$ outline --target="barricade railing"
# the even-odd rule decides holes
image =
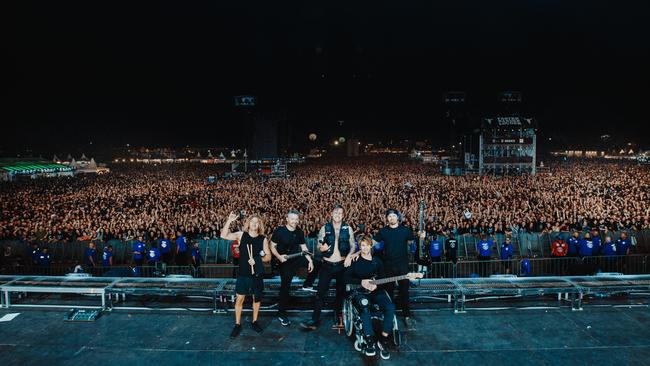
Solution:
[[[569,232],[530,233],[523,230],[514,231],[512,236],[513,255],[518,256],[526,256],[532,258],[549,257],[552,242],[560,238],[566,241],[570,236]],[[38,242],[41,247],[48,247],[52,263],[79,264],[84,264],[84,257],[89,241],[73,241],[71,242]],[[233,262],[231,247],[231,241],[220,239],[200,239],[191,241],[199,243],[199,251],[205,264],[228,264]],[[109,245],[113,246],[113,265],[127,265],[133,263],[133,245],[135,241],[122,241],[114,239],[107,241],[95,241],[97,252],[95,259],[96,263],[100,263],[102,253],[105,247]],[[31,263],[31,249],[27,241],[15,240],[0,240],[0,254],[4,253],[4,248],[11,247],[11,258],[3,258],[5,262],[12,260],[20,260],[25,265]],[[477,257],[476,245],[480,239],[478,235],[470,234],[456,235],[458,242],[458,257],[468,259]],[[633,244],[632,254],[650,253],[650,230],[629,232]],[[495,239],[492,254],[497,257],[500,255],[501,245],[505,240],[505,234],[499,233],[488,236]],[[307,248],[312,252],[316,251],[316,238],[306,237]],[[615,241],[620,235],[621,231],[608,233]],[[447,237],[440,235],[439,240],[445,241]],[[172,255],[171,265],[176,263]],[[189,257],[189,249],[185,256]]]
[[[527,258],[528,265],[526,269],[522,265],[523,259],[497,260],[478,261],[474,260],[467,261],[461,260],[456,263],[450,262],[433,262],[426,270],[426,278],[457,278],[488,277],[492,275],[507,274],[532,277],[539,276],[561,276],[598,273],[599,272],[614,272],[628,275],[641,274],[650,274],[650,269],[648,263],[648,255],[634,255],[620,256],[569,257],[539,258]],[[420,266],[412,265],[410,270],[417,271]]]
[[[556,276],[585,275],[601,272],[615,272],[627,275],[644,274],[650,274],[650,268],[647,255],[628,255],[626,256],[605,256],[583,257],[527,258],[528,267],[522,268],[523,259],[471,261],[461,260],[456,263],[450,262],[436,262],[424,267],[426,278],[465,278],[488,277],[494,275],[511,274],[523,277]],[[198,278],[235,278],[238,266],[231,265],[208,264],[197,267],[191,266],[167,266],[160,263],[155,266],[124,266],[100,267],[83,267],[83,271],[97,277],[162,277],[175,274],[182,275],[188,275]],[[4,275],[26,275],[61,276],[74,272],[74,267],[63,265],[40,266],[29,265],[25,266],[4,267],[0,273]],[[413,264],[410,271],[419,271],[419,266]],[[268,275],[271,267],[266,265]]]

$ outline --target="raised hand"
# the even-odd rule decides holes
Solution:
[[[228,221],[227,219],[228,222],[232,222],[236,220],[236,219],[240,216],[232,212],[231,211],[228,217]]]

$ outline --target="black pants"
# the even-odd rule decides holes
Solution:
[[[281,283],[279,295],[278,308],[278,315],[283,317],[287,316],[286,311],[288,301],[289,302],[291,283],[293,278],[297,273],[298,269],[302,266],[304,266],[305,261],[304,257],[298,257],[300,258],[292,259],[279,265],[279,270],[281,279]]]
[[[438,257],[432,257],[430,258],[429,267],[429,274],[431,278],[439,278],[444,275],[442,274],[444,273],[443,268],[442,259],[439,255]]]
[[[400,276],[408,273],[408,259],[404,258],[403,260],[390,261],[386,260],[384,263],[386,277]],[[408,279],[398,281],[399,293],[401,307],[403,316],[407,317],[410,316],[409,294],[410,280]],[[394,302],[394,294],[395,282],[391,282],[384,285],[384,287],[393,302]]]
[[[324,260],[319,275],[319,283],[313,311],[312,318],[315,321],[319,321],[323,304],[329,290],[330,283],[332,279],[336,279],[336,295],[334,309],[337,314],[341,311],[343,299],[345,295],[345,288],[344,277],[345,269],[342,261],[335,264]]]
[[[176,255],[175,261],[177,266],[183,266],[187,265],[187,252],[178,252]]]
[[[359,309],[360,317],[362,321],[364,336],[371,337],[375,336],[373,327],[370,309],[371,304],[377,304],[380,310],[383,314],[382,331],[390,335],[393,329],[393,322],[395,311],[395,306],[385,291],[381,289],[380,289],[368,294],[359,293],[354,296],[355,306]],[[371,303],[367,306],[363,306],[360,301],[365,298]]]
[[[170,265],[171,263],[172,257],[171,252],[166,252],[168,253],[162,253],[161,256],[162,262],[166,264],[166,265]]]
[[[322,260],[313,260],[313,264],[314,268],[312,272],[308,273],[308,274],[303,284],[303,287],[312,287],[316,279],[319,275],[323,262]]]
[[[446,259],[444,275],[445,278],[455,278],[456,274],[456,265],[458,261],[458,257],[453,255],[451,255],[446,257]]]

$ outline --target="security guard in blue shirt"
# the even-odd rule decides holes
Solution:
[[[36,242],[31,242],[31,260],[33,265],[38,265],[38,261],[40,253],[40,249],[38,243]]]
[[[42,267],[49,267],[51,263],[51,258],[49,253],[49,249],[45,246],[39,254],[38,261],[38,265]]]
[[[577,257],[579,254],[579,233],[578,231],[574,229],[573,232],[572,237],[571,237],[567,240],[568,248],[567,256],[572,257]]]
[[[91,269],[96,267],[96,248],[94,243],[92,242],[91,241],[85,251],[84,260],[84,264]]]
[[[589,232],[585,232],[583,239],[582,238],[579,242],[579,252],[581,257],[584,257],[593,256],[595,248],[594,243]]]
[[[513,254],[513,247],[511,243],[511,239],[510,237],[506,237],[504,242],[502,243],[501,247],[500,256],[501,260],[507,260],[512,258]]]
[[[521,276],[529,276],[531,273],[531,265],[530,260],[526,257],[521,260]]]
[[[599,229],[597,228],[593,228],[592,231],[592,239],[594,248],[593,249],[592,255],[599,255],[601,250],[602,242]]]
[[[511,243],[511,239],[510,237],[506,237],[504,242],[502,244],[500,250],[500,257],[503,262],[506,274],[510,274],[511,270],[511,266],[510,259],[512,259],[513,253],[513,247]]]
[[[171,241],[167,238],[166,234],[163,234],[161,238],[158,239],[158,245],[161,255],[161,261],[167,265],[171,264],[171,258],[172,260],[171,251]]]
[[[617,254],[617,247],[616,242],[613,241],[611,236],[605,236],[605,241],[602,245],[600,254],[604,256],[602,263],[603,267],[601,269],[607,272],[618,272],[621,270],[616,268],[616,264],[618,260],[616,256]]]
[[[491,258],[491,253],[493,244],[491,240],[486,239],[485,235],[481,234],[481,240],[477,243],[477,247],[478,255],[479,260],[490,260]]]
[[[133,259],[137,267],[141,266],[144,262],[146,248],[146,244],[142,241],[142,236],[139,236],[137,242],[133,244]]]
[[[617,243],[612,240],[611,236],[605,236],[605,241],[602,246],[601,254],[604,256],[612,256],[617,255],[617,248],[616,244]]]
[[[175,256],[176,265],[183,266],[187,265],[187,244],[186,239],[182,233],[179,230],[177,233],[177,237],[175,241],[176,246],[175,250],[176,258]]]
[[[437,234],[433,234],[429,243],[429,254],[431,277],[435,278],[443,276],[442,269],[439,264],[433,264],[443,261],[441,259],[444,249],[444,245],[442,241],[438,238]]]
[[[193,247],[192,245],[191,256],[192,264],[194,271],[194,277],[201,277],[200,271],[200,267],[202,262],[202,258],[200,252],[199,242],[194,242]]]
[[[443,250],[443,244],[440,240],[439,241],[436,233],[431,236],[431,240],[429,244],[429,255],[432,263],[433,262],[440,262]]]
[[[113,252],[112,254],[113,249],[112,245],[109,245],[105,247],[104,248],[102,256],[102,263],[101,263],[103,267],[109,267],[113,265]]]
[[[153,242],[151,247],[148,251],[147,256],[148,265],[153,266],[154,266],[160,261],[161,255],[161,254],[157,246],[157,243]]]
[[[617,255],[625,255],[629,254],[629,251],[631,246],[631,242],[626,231],[623,231],[620,236],[620,238],[616,240],[617,250]]]

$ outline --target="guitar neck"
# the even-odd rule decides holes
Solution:
[[[286,258],[287,260],[290,259],[302,256],[306,254],[307,253],[302,252],[298,252],[300,253],[297,253],[286,255]]]
[[[399,276],[396,276],[374,280],[370,281],[371,284],[378,285],[384,284],[396,281],[403,280],[409,278],[409,276],[407,275],[403,275]]]

